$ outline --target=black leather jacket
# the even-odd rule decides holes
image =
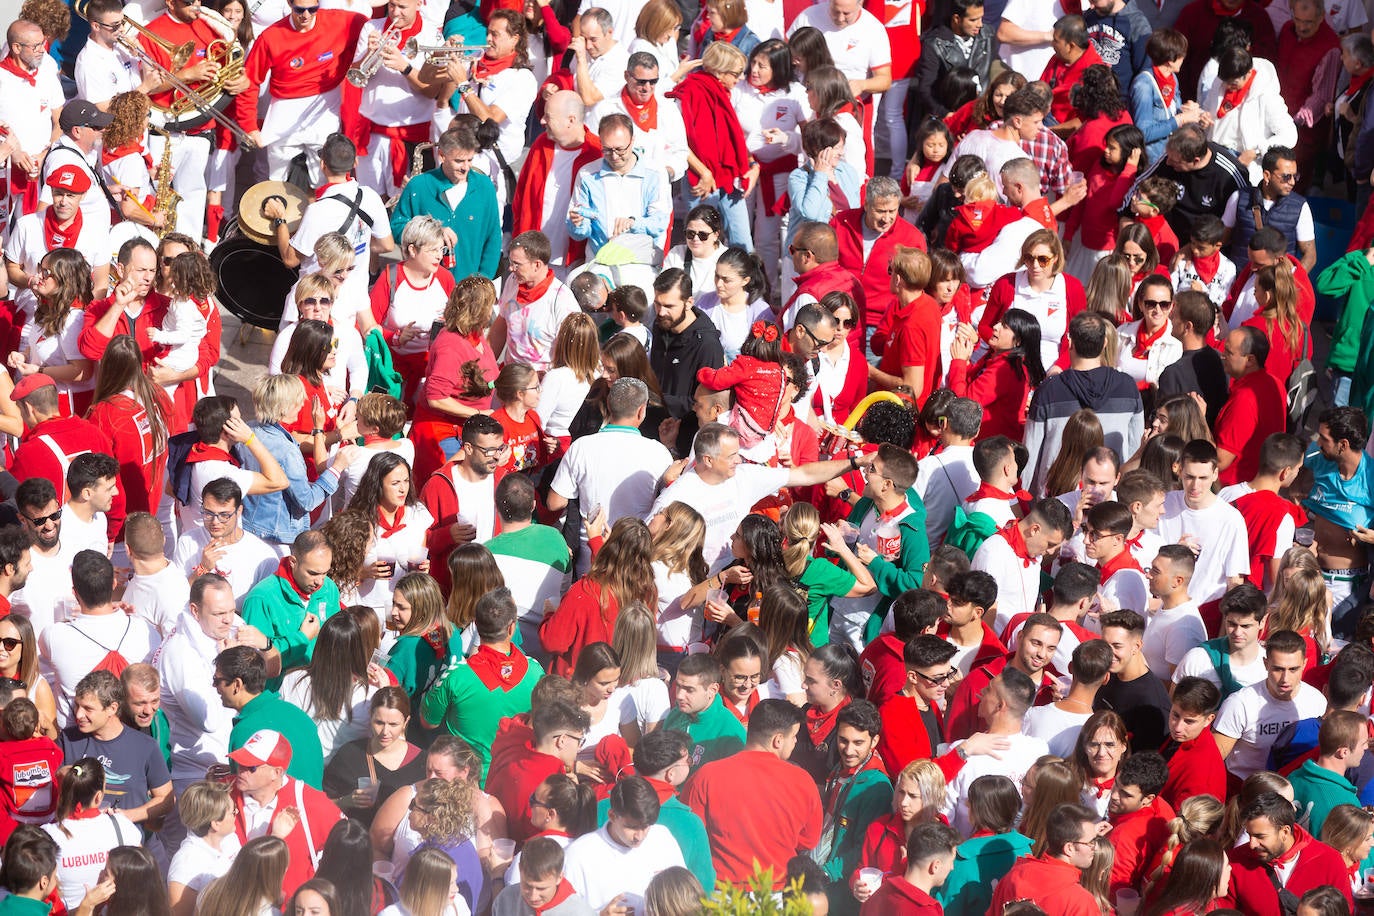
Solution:
[[[947,73],[958,67],[969,67],[978,73],[981,88],[986,90],[990,77],[989,71],[995,57],[996,41],[986,27],[974,38],[970,54],[966,56],[948,25],[940,25],[922,37],[921,54],[914,79],[914,88],[918,105],[912,107],[913,123],[918,123],[928,115],[943,117],[950,110],[938,99],[941,83]]]

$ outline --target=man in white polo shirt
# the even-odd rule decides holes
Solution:
[[[1198,610],[1188,591],[1195,564],[1195,557],[1185,545],[1168,544],[1162,546],[1146,572],[1151,595],[1160,601],[1161,607],[1146,614],[1146,632],[1142,647],[1150,671],[1166,683],[1172,683],[1175,670],[1186,654],[1207,640],[1206,629]]]

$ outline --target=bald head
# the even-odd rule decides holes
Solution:
[[[6,39],[12,50],[17,43],[24,43],[33,44],[43,41],[43,35],[40,26],[31,21],[19,19],[11,24],[7,30]]]
[[[583,124],[586,108],[579,95],[572,90],[562,90],[551,96],[546,105],[544,121],[549,136],[556,143],[564,148],[580,145],[585,135]]]

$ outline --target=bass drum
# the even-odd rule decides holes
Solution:
[[[208,257],[217,277],[217,295],[222,305],[243,322],[275,332],[279,327],[287,294],[298,279],[299,269],[286,267],[275,247],[258,243],[243,234],[236,217],[226,221],[220,241]]]

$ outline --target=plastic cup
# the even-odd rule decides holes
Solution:
[[[1115,899],[1118,916],[1135,916],[1140,906],[1140,896],[1138,892],[1132,889],[1123,888],[1117,892]]]
[[[1368,868],[1363,870],[1363,879],[1365,888],[1374,892],[1374,868]]]
[[[883,882],[884,874],[882,870],[878,868],[868,867],[859,870],[859,876],[861,881],[869,888],[871,892],[876,892],[881,886]]]
[[[429,552],[423,548],[419,548],[412,551],[407,561],[407,568],[412,571],[418,571],[421,565],[429,560]]]
[[[395,868],[392,862],[384,860],[374,861],[372,865],[372,871],[375,877],[388,881],[392,880],[395,872]]]
[[[709,589],[706,595],[706,602],[715,602],[721,604],[728,604],[727,592],[723,589]]]
[[[492,840],[492,844],[493,856],[496,861],[503,863],[512,861],[515,853],[515,841],[507,838],[497,838]]]

